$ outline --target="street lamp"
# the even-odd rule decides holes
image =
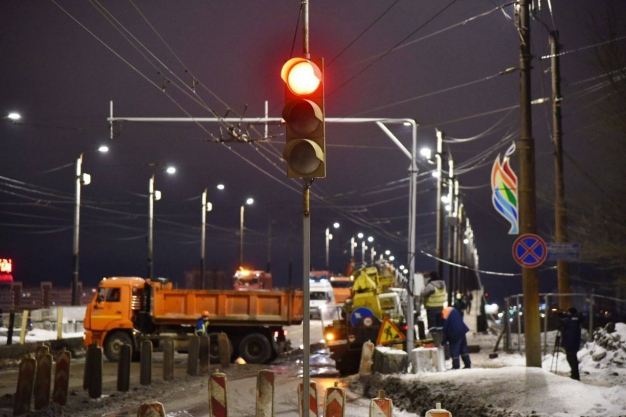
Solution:
[[[201,288],[206,290],[205,273],[205,266],[206,244],[206,213],[212,210],[212,204],[207,201],[208,194],[208,190],[209,189],[205,188],[202,195],[201,224],[201,249],[200,274]],[[220,184],[216,187],[220,190],[223,190],[225,188],[223,184]]]
[[[330,232],[330,228],[328,226],[325,230],[325,239],[326,247],[325,245],[326,253],[326,271],[330,271],[329,260],[329,249],[330,239],[331,241],[333,237]],[[340,223],[336,222],[332,226],[336,229],[340,227]]]
[[[154,214],[154,201],[160,200],[162,195],[160,191],[155,189],[155,174],[152,174],[149,183],[149,214],[148,237],[148,278],[153,279],[154,277],[153,252],[153,236]],[[176,172],[176,168],[172,166],[168,166],[165,171],[167,173],[171,175]],[[151,164],[151,166],[155,166],[157,164]]]
[[[248,198],[245,203],[246,204],[241,205],[240,210],[240,236],[239,259],[239,267],[243,267],[243,246],[244,228],[245,206],[246,205],[251,205],[255,202],[253,198]]]
[[[15,123],[21,119],[21,115],[19,113],[15,112],[10,112],[6,117],[6,119],[8,119]]]
[[[73,239],[73,271],[72,280],[71,301],[71,305],[75,306],[80,305],[78,292],[79,272],[79,241],[80,219],[81,191],[81,186],[90,184],[91,180],[91,175],[82,172],[83,153],[81,153],[76,162],[76,174],[75,181],[76,185],[75,204],[74,232]],[[21,119],[18,113],[10,113],[8,118],[15,121]],[[102,146],[97,150],[103,153],[108,152],[108,147]]]

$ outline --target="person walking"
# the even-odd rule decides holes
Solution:
[[[205,310],[204,312],[203,310],[201,317],[196,321],[195,328],[195,333],[197,336],[201,336],[207,334],[207,328],[209,324],[209,312]]]
[[[428,329],[439,328],[443,327],[443,319],[441,314],[447,297],[446,290],[446,286],[444,281],[440,279],[436,271],[432,271],[429,273],[424,273],[424,277],[428,276],[429,280],[420,293],[427,315],[427,323]]]
[[[574,307],[570,307],[564,317],[560,318],[561,346],[566,351],[566,358],[571,370],[571,379],[580,380],[577,353],[580,347],[581,339],[581,321],[576,308]]]
[[[471,313],[471,309],[473,298],[473,296],[471,290],[467,290],[466,297],[465,296],[466,306],[466,310],[467,314],[470,314]]]
[[[469,330],[458,310],[452,307],[447,307],[442,311],[443,325],[443,340],[449,342],[449,350],[452,361],[452,369],[460,369],[460,358],[462,359],[465,369],[471,368],[471,363],[467,341],[466,334]]]

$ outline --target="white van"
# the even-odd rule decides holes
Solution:
[[[335,307],[335,298],[333,288],[328,280],[323,279],[319,281],[310,280],[310,314],[311,318],[321,318],[325,311]]]

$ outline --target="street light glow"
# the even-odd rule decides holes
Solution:
[[[464,245],[465,244],[468,244],[469,242],[469,238],[468,240],[467,238],[463,240]]]
[[[254,203],[254,199],[253,198],[249,198],[246,200],[246,204],[248,205],[252,205]]]
[[[11,120],[16,121],[21,119],[21,115],[19,113],[13,112],[8,114],[7,118]]]
[[[432,155],[432,153],[431,149],[427,148],[422,148],[420,151],[420,155],[421,155],[427,159],[430,159]]]
[[[166,172],[171,175],[175,173],[176,173],[176,168],[172,166],[170,166],[166,168]]]
[[[340,224],[337,222],[336,221],[333,225],[333,227],[337,229],[338,228],[340,227]]]
[[[218,190],[224,190],[225,188],[224,184],[218,184],[217,187]]]
[[[99,153],[100,152],[103,153],[107,153],[109,151],[109,147],[105,145],[103,145],[98,148]]]
[[[357,236],[360,240],[361,239],[364,237],[363,233],[358,233]]]
[[[386,250],[385,253],[385,255],[390,255],[391,251],[390,253],[390,250]]]
[[[391,255],[390,257],[389,255],[389,260],[392,261],[396,260],[395,259],[395,256]]]
[[[369,241],[367,242],[373,242],[374,240],[374,238],[370,236],[367,240]]]
[[[444,195],[444,196],[441,197],[441,201],[444,203],[448,203],[449,201],[449,196]]]

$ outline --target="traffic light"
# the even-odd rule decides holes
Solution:
[[[281,115],[286,123],[286,145],[282,156],[287,161],[287,174],[289,178],[324,178],[326,174],[324,104],[324,79],[323,58],[292,58],[283,65],[281,76],[285,83],[285,106]]]

